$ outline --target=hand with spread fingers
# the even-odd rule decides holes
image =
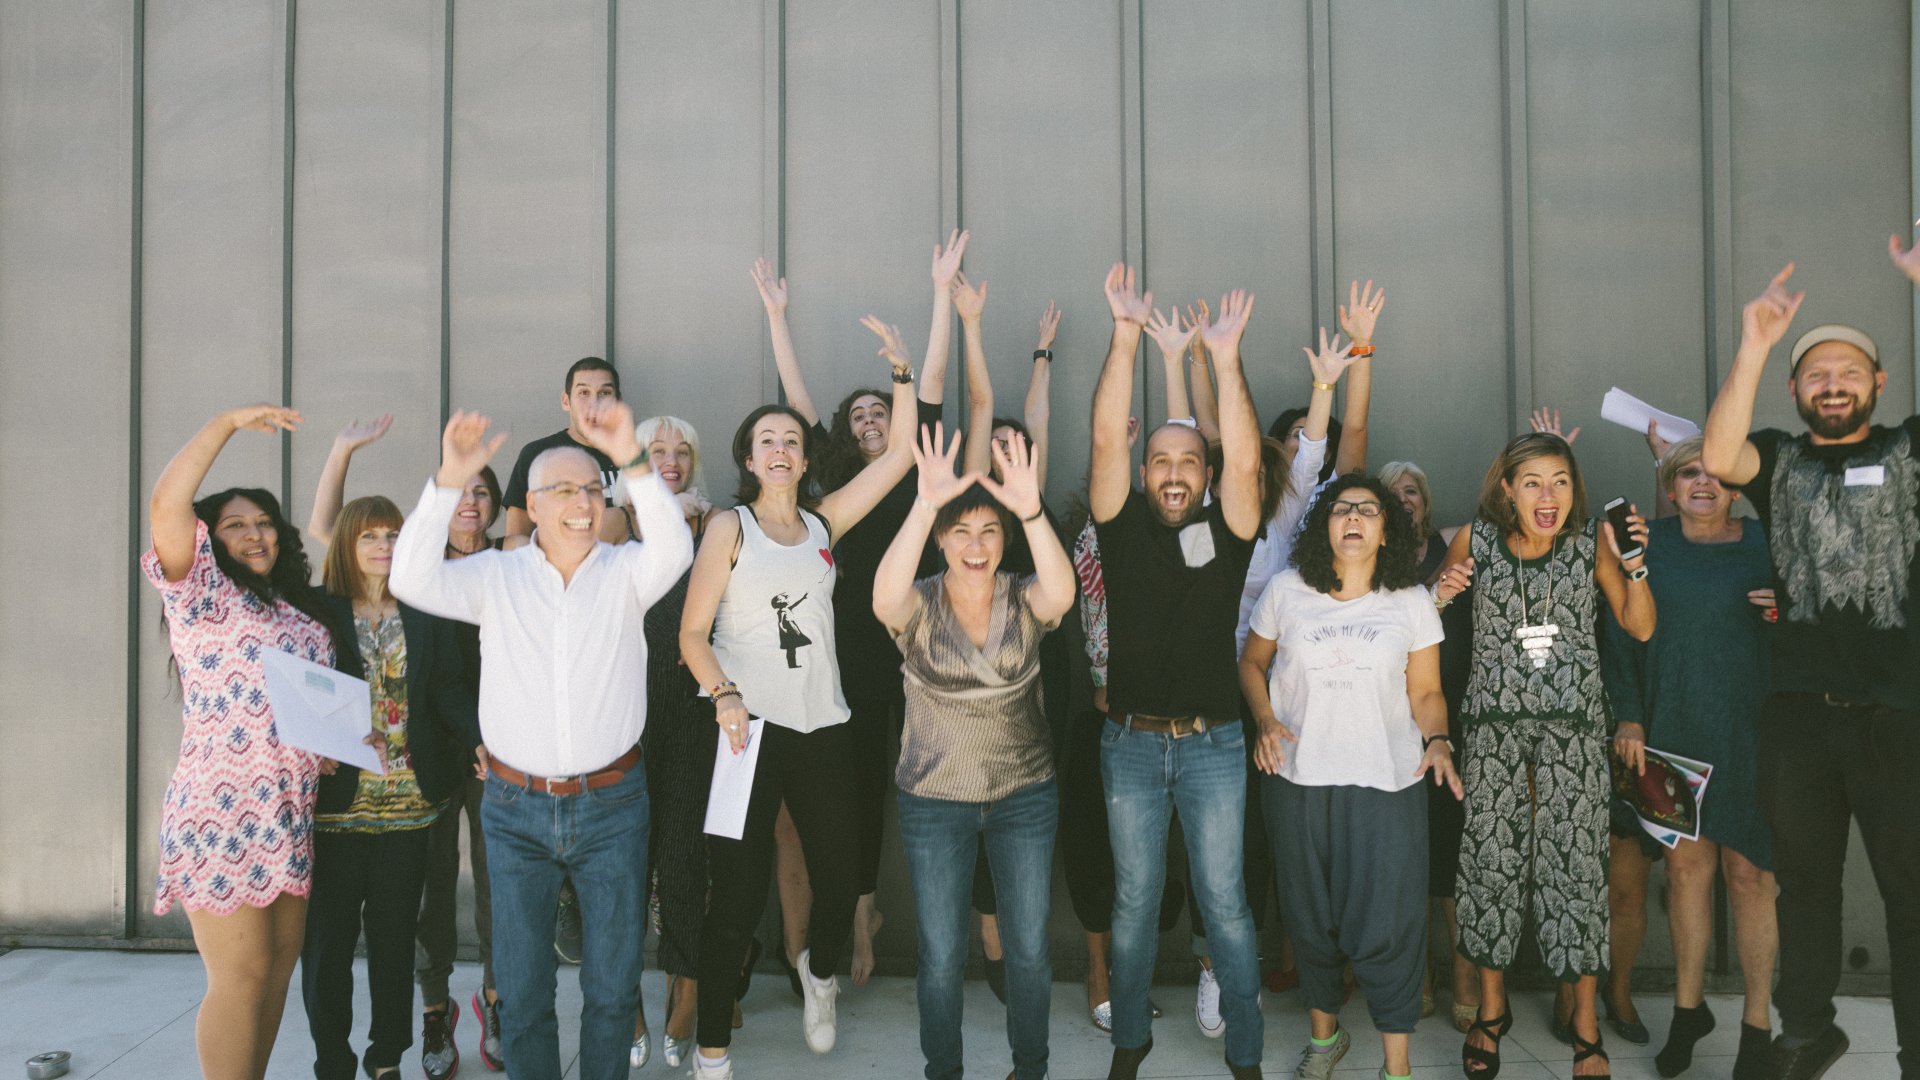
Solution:
[[[1343,341],[1341,335],[1337,332],[1329,339],[1326,329],[1322,327],[1319,332],[1320,338],[1319,350],[1303,346],[1315,382],[1321,384],[1334,384],[1357,361],[1351,352],[1351,344]]]
[[[443,432],[441,465],[436,475],[436,484],[441,487],[462,488],[489,463],[507,439],[505,432],[488,438],[489,419],[479,413],[457,410],[451,415]]]
[[[788,302],[788,288],[786,278],[775,275],[773,265],[768,259],[762,257],[755,260],[751,274],[768,315],[776,317],[784,315]]]
[[[1164,315],[1157,310],[1152,311],[1144,327],[1145,331],[1154,340],[1169,363],[1175,363],[1180,359],[1198,331],[1197,324],[1182,325],[1176,308],[1170,315]]]
[[[1583,428],[1576,426],[1569,432],[1563,428],[1561,411],[1543,406],[1534,409],[1530,415],[1530,426],[1535,433],[1544,433],[1559,436],[1571,447],[1577,439]]]
[[[877,316],[870,314],[862,317],[860,324],[881,339],[881,346],[876,353],[886,359],[896,374],[911,373],[911,359],[897,327],[883,322]]]
[[[981,477],[978,473],[955,474],[962,439],[959,432],[955,432],[951,440],[947,440],[943,422],[937,422],[930,428],[923,425],[912,448],[915,462],[918,467],[917,482],[917,496],[936,510],[963,493]]]
[[[1063,313],[1051,299],[1040,319],[1037,349],[1044,351],[1051,350],[1056,337]]]
[[[1376,290],[1372,280],[1368,280],[1363,287],[1359,281],[1351,282],[1348,303],[1337,307],[1338,324],[1356,347],[1368,346],[1372,343],[1378,319],[1384,307],[1385,296],[1384,288]]]
[[[953,229],[946,245],[935,244],[933,250],[931,274],[935,287],[943,289],[950,288],[959,270],[970,235],[967,230]]]
[[[1199,328],[1199,335],[1207,350],[1216,357],[1225,352],[1237,356],[1240,343],[1249,324],[1255,297],[1244,289],[1236,289],[1223,296],[1218,316]]]
[[[1104,292],[1108,300],[1111,313],[1116,324],[1130,324],[1135,327],[1143,327],[1152,313],[1152,293],[1141,295],[1137,290],[1135,269],[1122,263],[1116,263],[1110,270],[1104,284]]]
[[[1001,481],[995,481],[991,475],[981,475],[978,482],[1022,524],[1039,516],[1042,510],[1042,500],[1035,458],[1026,439],[1015,431],[1004,442],[996,441],[991,448],[993,456],[1000,468]]]
[[[986,301],[987,289],[987,282],[982,280],[976,285],[970,282],[964,272],[956,272],[951,286],[953,303],[955,311],[964,322],[976,322],[981,319]]]

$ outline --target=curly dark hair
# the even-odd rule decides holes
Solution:
[[[1383,507],[1385,528],[1370,588],[1389,592],[1421,584],[1415,552],[1420,543],[1411,516],[1384,483],[1357,470],[1341,476],[1327,486],[1309,509],[1290,560],[1308,585],[1323,593],[1331,593],[1343,587],[1335,568],[1329,528],[1333,504],[1351,492],[1362,491],[1375,495]]]
[[[820,451],[817,469],[821,489],[828,494],[843,486],[862,470],[867,463],[852,432],[850,416],[851,409],[859,399],[870,396],[878,399],[888,411],[889,425],[896,419],[892,414],[892,398],[890,394],[874,388],[859,388],[847,395],[836,408],[827,427],[828,435]]]
[[[747,468],[745,463],[752,455],[753,433],[758,422],[767,416],[777,414],[792,418],[800,428],[802,461],[810,464],[813,456],[813,428],[798,411],[786,405],[768,404],[755,409],[739,424],[732,442],[732,458],[740,476],[735,496],[738,504],[751,504],[760,494],[760,482]],[[819,492],[810,472],[802,477],[798,499],[799,504],[810,509],[818,502]]]

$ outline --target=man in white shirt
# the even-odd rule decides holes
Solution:
[[[596,539],[606,501],[601,472],[589,454],[572,447],[549,449],[531,463],[527,503],[535,527],[531,543],[512,552],[487,551],[455,561],[442,558],[445,531],[465,486],[500,448],[505,436],[487,437],[487,418],[462,411],[451,418],[444,433],[442,464],[398,538],[389,581],[395,595],[421,610],[481,625],[482,668],[479,708],[486,787],[482,813],[493,898],[495,964],[506,1066],[515,1080],[559,1080],[561,1069],[554,999],[556,958],[551,947],[560,883],[570,877],[579,895],[584,927],[580,1075],[585,1080],[624,1080],[641,970],[649,810],[638,745],[645,722],[645,612],[690,566],[694,545],[677,502],[648,467],[628,408],[616,401],[581,424],[592,445],[617,463],[645,542],[612,546]]]

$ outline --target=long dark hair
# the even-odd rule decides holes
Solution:
[[[1323,481],[1332,476],[1338,459],[1338,451],[1342,435],[1342,425],[1338,419],[1330,417],[1327,424],[1325,459],[1318,478]],[[1282,411],[1268,428],[1268,436],[1284,442],[1292,425],[1306,416],[1309,409],[1295,406]]]
[[[754,430],[760,420],[771,415],[784,415],[794,420],[801,432],[801,450],[803,462],[811,463],[813,458],[813,442],[811,425],[797,410],[782,404],[768,404],[754,409],[738,426],[732,441],[732,455],[739,477],[735,498],[742,505],[752,503],[761,492],[759,480],[747,468],[745,463],[751,456]],[[812,478],[813,468],[800,478],[798,501],[801,506],[811,508],[818,502],[819,492]]]
[[[277,535],[277,557],[267,576],[257,575],[230,555],[225,545],[216,538],[210,542],[215,563],[220,571],[242,589],[269,607],[277,600],[283,600],[299,611],[323,623],[327,621],[319,592],[311,583],[312,568],[303,546],[300,531],[287,520],[278,499],[268,490],[256,488],[230,488],[201,498],[193,504],[194,514],[213,533],[226,503],[242,497],[266,512]]]
[[[1370,589],[1390,591],[1421,584],[1415,550],[1419,543],[1412,518],[1385,484],[1357,470],[1343,475],[1327,485],[1309,510],[1290,559],[1308,585],[1323,593],[1331,593],[1343,587],[1335,567],[1329,531],[1333,504],[1349,491],[1367,491],[1379,499],[1383,509],[1385,527]]]
[[[850,411],[861,397],[871,396],[877,398],[888,411],[890,425],[900,419],[892,415],[892,402],[889,394],[874,388],[859,388],[847,395],[840,403],[831,417],[825,442],[820,449],[819,460],[816,465],[820,487],[825,492],[832,492],[843,486],[862,470],[867,463],[851,430]]]

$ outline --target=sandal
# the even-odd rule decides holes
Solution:
[[[1597,1056],[1609,1065],[1609,1070],[1603,1073],[1584,1076],[1576,1074],[1576,1080],[1610,1080],[1610,1059],[1603,1047],[1604,1038],[1601,1037],[1590,1043],[1580,1036],[1576,1030],[1573,1034],[1572,1042],[1575,1052],[1573,1061],[1576,1068],[1581,1061],[1591,1057]]]
[[[1462,1061],[1463,1071],[1470,1080],[1493,1080],[1499,1073],[1501,1065],[1499,1043],[1512,1027],[1513,1017],[1509,1006],[1501,1016],[1493,1020],[1475,1019],[1467,1032],[1469,1041],[1462,1044]],[[1483,1033],[1495,1044],[1491,1050],[1484,1050],[1472,1045],[1470,1041],[1475,1030]],[[1476,1064],[1482,1067],[1475,1069]]]

